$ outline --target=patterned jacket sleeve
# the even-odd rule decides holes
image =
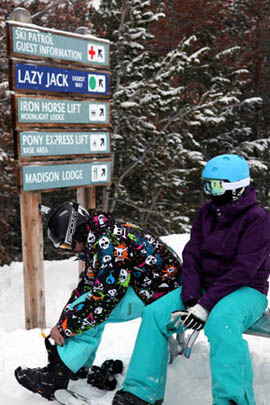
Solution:
[[[105,244],[103,244],[104,236],[98,239],[92,249],[91,254],[93,258],[92,264],[85,271],[85,273],[77,288],[73,291],[70,299],[63,310],[57,325],[60,332],[64,337],[67,337],[82,333],[104,322],[126,293],[130,279],[130,271],[123,268],[126,268],[121,261],[118,262],[115,253],[115,247],[113,241],[113,236],[106,236]],[[87,278],[87,273],[91,275]]]

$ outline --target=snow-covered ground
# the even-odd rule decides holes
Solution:
[[[0,267],[0,367],[1,405],[39,405],[57,402],[49,402],[41,397],[26,390],[17,383],[14,376],[14,369],[20,365],[26,365],[31,367],[42,366],[46,364],[47,358],[43,340],[39,329],[25,331],[24,324],[23,263],[13,263],[12,265]],[[179,356],[168,368],[168,376],[167,387],[164,405],[211,405],[211,399],[209,361],[209,346],[202,332],[196,342],[190,359],[186,359]],[[47,326],[46,333],[54,325],[63,306],[77,282],[78,272],[77,262],[72,259],[60,261],[45,261],[46,313]],[[134,344],[140,321],[136,320],[128,323],[107,325],[96,357],[95,364],[100,365],[105,359],[118,358],[124,362],[125,369],[122,375],[118,377],[119,387],[124,376]],[[254,384],[257,405],[270,405],[270,340],[261,337],[245,336],[249,343],[254,369]],[[101,391],[87,384],[82,380],[70,382],[69,388],[74,388],[92,398],[92,405],[110,405],[115,392]],[[171,235],[163,239],[180,254],[185,243],[188,239],[188,235]]]

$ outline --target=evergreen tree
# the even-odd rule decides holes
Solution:
[[[92,9],[91,5],[92,1],[78,0],[56,0],[52,2],[45,0],[29,0],[25,1],[11,0],[0,0],[0,37],[2,46],[0,52],[0,58],[1,62],[0,69],[0,168],[1,172],[0,183],[0,203],[2,214],[0,217],[0,265],[11,262],[13,260],[22,260],[21,249],[20,211],[19,198],[19,191],[17,187],[17,172],[15,168],[14,151],[13,130],[11,123],[11,102],[10,93],[8,87],[8,62],[6,46],[6,29],[5,24],[11,12],[17,7],[22,7],[29,11],[32,17],[32,23],[41,26],[74,32],[80,26],[92,27],[90,20]],[[60,192],[50,193],[42,193],[42,197],[43,203],[53,206],[63,201],[77,198],[74,191],[65,190]],[[51,251],[46,243],[45,248],[45,253],[46,259],[50,257]]]
[[[239,116],[249,108],[257,109],[261,99],[242,100],[242,88],[247,79],[247,70],[236,69],[232,59],[239,57],[239,47],[224,50],[214,55],[210,47],[200,47],[201,41],[194,36],[180,41],[177,47],[164,55],[160,54],[158,47],[153,46],[154,42],[150,30],[154,21],[164,17],[162,2],[155,2],[155,11],[150,1],[141,1],[132,0],[108,2],[104,0],[101,4],[99,21],[102,25],[107,38],[112,41],[112,67],[113,85],[112,89],[113,133],[115,155],[114,184],[110,208],[118,215],[132,219],[160,233],[186,231],[190,224],[189,220],[197,209],[200,185],[199,178],[205,160],[213,154],[233,151],[239,144],[239,135],[245,140],[251,129]]]
[[[0,204],[1,208],[0,225],[0,264],[10,263],[13,260],[17,260],[21,257],[18,253],[20,250],[20,230],[19,205],[14,162],[13,145],[13,139],[11,125],[11,101],[9,92],[8,77],[8,64],[6,48],[6,30],[5,23],[8,16],[14,8],[14,1],[9,0],[5,1],[0,1],[0,39],[2,45],[0,51],[0,142]]]
[[[153,26],[152,31],[155,35],[155,40],[162,49],[170,49],[176,45],[179,39],[187,35],[196,35],[201,45],[210,47],[212,56],[223,54],[221,61],[224,67],[228,72],[228,67],[242,73],[239,78],[244,85],[239,99],[240,103],[236,107],[239,118],[230,124],[228,119],[223,129],[215,133],[217,138],[208,143],[207,138],[203,143],[203,150],[207,158],[219,151],[225,146],[226,151],[231,144],[233,151],[243,154],[249,160],[252,167],[252,174],[258,185],[263,198],[262,202],[265,206],[269,206],[268,168],[270,162],[268,153],[269,125],[269,114],[270,110],[269,95],[270,72],[269,65],[269,25],[270,19],[268,3],[263,0],[218,0],[214,2],[207,0],[198,1],[194,0],[187,2],[183,0],[165,0],[166,18],[158,24]],[[239,50],[236,58],[232,58],[230,52],[226,58],[223,51],[236,46]],[[216,63],[214,57],[211,63],[211,75],[216,76],[213,69]],[[260,158],[264,160],[260,165]]]

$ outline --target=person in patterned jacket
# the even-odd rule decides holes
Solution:
[[[111,214],[94,210],[87,211],[81,206],[74,202],[68,202],[60,205],[51,215],[48,222],[48,237],[53,243],[55,247],[78,254],[80,259],[85,260],[85,268],[80,276],[80,280],[63,310],[57,323],[51,330],[50,336],[56,343],[54,352],[49,355],[49,363],[47,367],[34,369],[18,367],[15,371],[15,375],[19,383],[33,392],[37,392],[48,399],[53,399],[55,389],[66,388],[72,373],[76,373],[81,369],[90,367],[94,360],[102,335],[106,323],[131,320],[143,316],[143,308],[157,300],[164,299],[181,285],[181,263],[176,253],[163,242],[147,231],[133,224],[118,222]],[[156,401],[150,403],[161,404],[164,395],[166,372],[165,367],[163,379],[163,389]],[[127,404],[149,404],[133,395],[130,388],[131,398]],[[146,378],[142,375],[142,381]]]

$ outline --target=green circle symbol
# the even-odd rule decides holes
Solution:
[[[96,87],[96,78],[93,76],[91,76],[89,80],[89,86],[91,90],[94,90]]]

